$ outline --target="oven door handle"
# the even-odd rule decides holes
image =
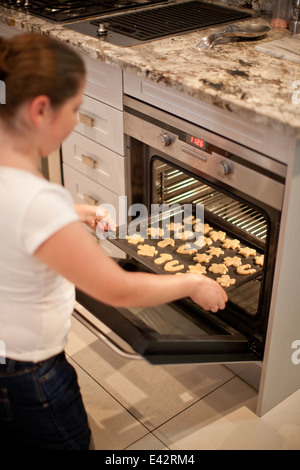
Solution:
[[[89,321],[87,317],[78,311],[75,306],[73,313],[74,317],[91,331],[99,339],[114,352],[123,358],[127,359],[136,360],[141,360],[144,358],[140,355],[135,353],[131,353],[123,349],[123,348],[110,338],[107,335],[104,331],[100,330],[99,326],[95,327],[91,321]],[[86,315],[89,312],[81,306],[79,308],[85,310]]]

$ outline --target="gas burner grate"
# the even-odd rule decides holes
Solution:
[[[107,29],[130,37],[142,41],[146,41],[180,33],[188,32],[234,21],[245,19],[252,16],[247,13],[213,4],[204,3],[200,1],[194,0],[194,1],[162,6],[148,10],[128,13],[113,17],[106,17],[104,22],[108,23]],[[97,26],[102,22],[98,18],[90,23]]]

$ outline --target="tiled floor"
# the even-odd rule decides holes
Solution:
[[[111,351],[92,333],[73,317],[69,341],[66,351],[70,362],[75,366],[93,434],[96,449],[109,450],[191,450],[214,449],[287,449],[300,450],[300,390],[261,418],[255,414],[257,394],[252,388],[226,368],[220,365],[151,366],[143,360],[128,360],[121,358]]]

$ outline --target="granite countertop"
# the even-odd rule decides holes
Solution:
[[[295,104],[292,99],[295,89],[293,85],[296,80],[300,80],[300,65],[289,61],[276,58],[255,50],[256,41],[217,45],[210,51],[198,51],[196,47],[204,31],[185,34],[126,48],[121,48],[67,29],[60,25],[54,24],[33,16],[11,10],[0,6],[0,21],[20,30],[47,34],[69,43],[74,46],[83,54],[165,85],[202,101],[213,104],[250,120],[270,127],[277,131],[290,136],[300,137],[300,104]],[[258,42],[267,41],[291,34],[287,31],[282,32],[272,29],[266,38]],[[221,28],[211,28],[215,31]]]

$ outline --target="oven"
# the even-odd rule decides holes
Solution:
[[[133,357],[144,358],[153,364],[188,363],[226,363],[257,362],[263,359],[272,293],[286,172],[285,165],[265,155],[129,96],[124,97],[124,125],[127,143],[128,171],[128,192],[127,221],[108,239],[126,253],[126,260],[119,260],[124,270],[145,271],[164,274],[167,266],[174,268],[174,275],[197,270],[221,283],[229,281],[224,287],[229,299],[225,309],[216,313],[207,312],[188,299],[152,308],[115,309],[95,301],[81,292],[77,292],[77,317],[108,342],[111,330],[123,344],[118,346],[114,337],[112,346]],[[140,247],[146,243],[155,251],[153,257],[141,255]],[[133,245],[131,237],[141,236],[144,240]],[[106,332],[99,332],[98,321],[105,325]],[[156,264],[162,254],[168,254],[168,259]]]

